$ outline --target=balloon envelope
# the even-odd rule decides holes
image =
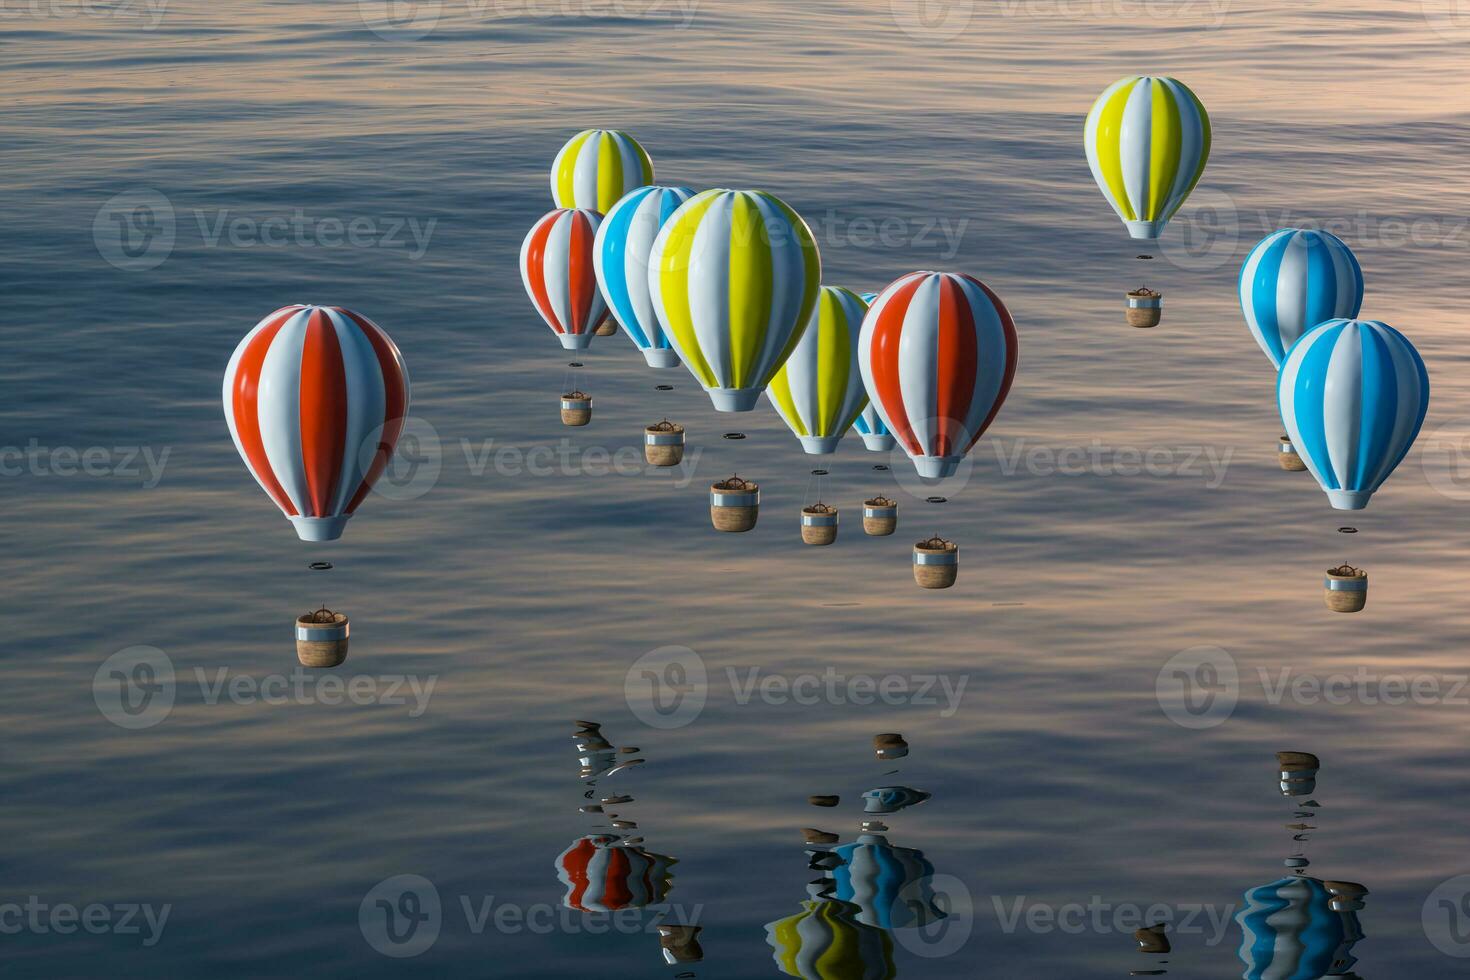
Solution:
[[[556,863],[559,880],[568,888],[562,900],[567,907],[587,912],[614,911],[663,903],[672,885],[672,869],[675,859],[648,851],[639,846],[620,844],[621,838],[611,835],[592,835],[580,838],[558,856]]]
[[[1095,102],[1087,118],[1084,133],[1086,154],[1096,183],[1134,239],[1156,240],[1197,184],[1205,168],[1211,147],[1211,124],[1202,103],[1188,87],[1171,77],[1131,76],[1109,86]]]
[[[695,195],[689,188],[649,186],[636,189],[620,200],[605,217],[596,235],[594,254],[597,280],[603,296],[615,317],[652,367],[670,368],[678,366],[678,356],[659,324],[649,287],[649,259],[657,234],[682,204]]]
[[[1383,322],[1337,319],[1315,326],[1290,349],[1278,379],[1278,403],[1291,442],[1336,509],[1361,510],[1407,454],[1422,425],[1429,402],[1429,379],[1422,358],[1406,337]]]
[[[1311,328],[1329,319],[1354,318],[1360,312],[1364,290],[1363,274],[1353,251],[1333,234],[1313,230],[1285,229],[1273,232],[1254,247],[1243,264],[1238,285],[1243,314],[1255,340],[1278,369],[1292,345]]]
[[[899,279],[882,292],[867,313],[860,336],[859,357],[864,383],[884,424],[913,461],[921,477],[938,478],[952,476],[964,456],[994,420],[1010,389],[1018,360],[1018,341],[1013,319],[999,297],[978,279],[960,274],[917,272]]]
[[[597,284],[594,257],[594,244],[602,219],[596,211],[559,209],[546,214],[533,227],[524,240],[520,255],[520,269],[524,286],[535,307],[566,349],[582,349],[589,346],[596,330],[607,317],[607,308]]]
[[[1356,962],[1351,948],[1363,935],[1354,911],[1333,911],[1329,890],[1318,880],[1306,877],[1289,877],[1246,891],[1243,909],[1235,916],[1244,937],[1238,954],[1246,967],[1245,980],[1275,980],[1279,978],[1309,980],[1345,974]]]
[[[258,323],[237,346],[226,368],[222,391],[225,416],[235,445],[255,479],[292,523],[302,541],[335,541],[385,468],[401,433],[411,395],[402,355],[387,333],[367,318],[344,308],[297,305],[277,310]]]
[[[858,921],[856,905],[831,899],[803,901],[801,912],[765,925],[767,942],[773,948],[776,965],[785,975],[812,980],[889,980],[897,976],[892,954],[892,941],[885,931]]]
[[[858,341],[867,306],[855,293],[840,287],[822,286],[817,303],[798,344],[769,385],[766,395],[808,454],[827,454],[835,452],[841,439],[868,401],[857,359]]]
[[[798,343],[815,307],[821,272],[819,250],[806,224],[786,203],[763,191],[709,190],[687,201],[660,231],[650,258],[650,290],[660,325],[688,369],[706,389],[718,411],[749,411]]]
[[[557,154],[551,172],[552,201],[561,209],[589,209],[605,215],[618,200],[635,188],[653,183],[654,171],[651,159],[639,142],[625,132],[613,130],[585,130],[569,140]]]
[[[889,452],[895,447],[896,443],[880,416],[871,398],[854,424],[868,450],[876,452]],[[870,292],[859,295],[862,301],[870,307],[879,294]]]
[[[831,872],[835,883],[833,897],[858,905],[858,921],[884,929],[903,928],[926,925],[946,916],[935,904],[932,883],[934,868],[920,850],[892,845],[882,835],[863,834],[855,842],[838,846],[832,850],[845,862]]]

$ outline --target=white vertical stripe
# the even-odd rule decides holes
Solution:
[[[1163,210],[1158,216],[1158,220],[1168,220],[1182,204],[1189,190],[1203,150],[1204,122],[1194,100],[1182,86],[1172,79],[1162,78],[1158,82],[1164,85],[1170,98],[1178,109],[1181,137],[1178,168],[1172,178],[1172,186]]]
[[[906,311],[898,350],[898,366],[904,410],[922,455],[934,456],[937,392],[937,351],[940,286],[940,275],[931,272],[915,292]]]
[[[735,194],[724,191],[709,207],[696,229],[690,252],[690,268],[682,274],[687,278],[691,318],[699,348],[720,388],[731,387],[732,370],[729,342],[729,272],[732,232],[732,214]]]
[[[1120,220],[1126,220],[1120,203],[1114,197],[1101,168],[1096,148],[1097,140],[1097,133],[1103,109],[1107,102],[1118,89],[1135,81],[1130,77],[1115,82],[1106,89],[1094,104],[1087,118],[1084,131],[1084,142],[1090,169],[1095,181]]]
[[[570,289],[571,233],[576,214],[567,210],[556,217],[545,246],[542,267],[543,281],[551,308],[562,331],[570,334],[573,321]]]
[[[1299,339],[1308,327],[1316,325],[1306,323],[1306,310],[1310,293],[1307,271],[1311,251],[1304,237],[1301,233],[1292,233],[1282,254],[1276,278],[1276,314],[1283,350],[1289,350],[1294,342]]]
[[[796,240],[797,232],[780,209],[762,195],[746,194],[747,199],[757,208],[764,228],[764,234],[758,233],[758,240],[750,244],[755,248],[768,248],[772,270],[772,300],[770,313],[761,338],[750,384],[757,387],[780,367],[779,356],[794,332],[806,329],[807,323],[798,321],[806,284],[805,269],[800,248]]]
[[[262,365],[258,393],[258,417],[263,445],[272,471],[300,516],[321,516],[312,512],[302,455],[300,420],[300,392],[301,362],[307,325],[314,308],[306,307],[283,325],[268,349]]]
[[[598,130],[584,142],[574,165],[574,177],[573,182],[576,207],[595,207],[598,202],[598,165],[601,141],[610,137],[604,132]]]
[[[1355,321],[1345,325],[1338,337],[1329,360],[1323,396],[1324,422],[1330,464],[1340,488],[1353,489],[1352,474],[1355,467],[1361,427],[1362,405],[1362,348],[1361,325]]]
[[[970,440],[977,438],[981,426],[993,408],[1000,392],[1009,353],[1008,341],[1001,318],[989,296],[975,284],[957,275],[955,280],[968,300],[975,327],[977,358],[975,384],[966,415],[962,421],[966,438]],[[956,453],[963,453],[969,446],[962,445],[955,447]]]
[[[1154,80],[1146,77],[1140,80],[1130,94],[1122,118],[1120,146],[1122,170],[1125,188],[1137,219],[1145,220],[1149,193],[1152,134],[1152,87]]]
[[[343,513],[366,474],[366,466],[371,464],[376,446],[381,437],[386,407],[386,395],[382,370],[369,338],[358,325],[347,317],[334,311],[326,311],[334,327],[341,352],[347,395],[347,413],[340,479],[332,498],[330,517]]]

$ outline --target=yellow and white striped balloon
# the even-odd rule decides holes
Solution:
[[[651,158],[638,141],[625,132],[612,130],[585,130],[569,140],[556,156],[551,172],[551,192],[557,207],[567,209],[590,209],[605,215],[629,191],[654,183],[654,170]]]
[[[1202,103],[1186,85],[1170,77],[1132,76],[1110,85],[1095,102],[1087,118],[1084,135],[1086,153],[1095,181],[1134,239],[1156,240],[1197,184],[1205,168],[1211,147],[1211,124]]]
[[[835,452],[840,441],[869,402],[858,361],[859,336],[868,307],[858,295],[842,287],[822,286],[815,309],[798,344],[768,387],[766,395],[808,454],[829,454]]]
[[[685,365],[709,393],[716,409],[723,412],[750,411],[800,340],[816,306],[821,274],[819,250],[807,224],[794,210],[773,195],[760,191],[710,190],[691,198],[668,220],[655,241],[649,261],[650,292],[661,327]]]

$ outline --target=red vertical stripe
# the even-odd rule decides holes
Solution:
[[[533,302],[548,324],[559,334],[567,332],[565,326],[561,324],[550,301],[545,281],[545,254],[547,241],[562,212],[558,211],[547,215],[533,228],[531,242],[527,251],[526,262],[527,280],[531,286]]]
[[[302,458],[311,512],[308,516],[319,517],[333,516],[333,498],[341,478],[347,426],[347,383],[340,345],[332,321],[322,309],[312,312],[306,331],[302,353],[299,407]]]
[[[618,910],[630,907],[633,903],[634,895],[627,882],[633,873],[627,851],[623,848],[614,846],[603,849],[607,855],[606,867],[603,876],[603,892],[600,903],[605,909]]]
[[[578,910],[587,911],[584,902],[589,882],[588,867],[596,850],[594,846],[588,838],[583,838],[578,841],[562,855],[561,865],[571,887],[564,899],[565,904]]]
[[[384,470],[400,438],[409,404],[409,386],[401,365],[401,355],[393,342],[384,331],[368,319],[350,311],[339,310],[361,329],[372,345],[381,374],[385,395],[385,407],[381,433],[372,462],[346,509],[347,514],[353,514]]]
[[[1001,299],[986,284],[966,275],[968,280],[980,288],[990,299],[1000,320],[1004,334],[1005,352],[993,351],[981,352],[979,356],[992,357],[1004,357],[1004,373],[994,404],[976,432],[972,434],[972,445],[989,428],[1007,397],[1016,372],[1018,361],[1018,335],[1011,315]]]
[[[965,453],[973,441],[963,424],[973,400],[977,373],[977,342],[974,317],[967,297],[955,278],[945,275],[939,281],[939,320],[937,337],[936,392],[937,436],[932,455],[946,457]]]
[[[568,332],[574,335],[580,335],[596,329],[597,324],[589,324],[596,288],[593,252],[595,233],[587,216],[579,212],[571,215],[569,251],[570,314],[572,321]]]
[[[924,455],[927,451],[918,445],[904,407],[899,369],[899,345],[905,316],[915,293],[926,277],[920,274],[899,285],[883,305],[871,335],[868,354],[870,370],[876,390],[870,394],[880,402],[889,419],[892,433],[913,455]]]
[[[236,431],[248,466],[272,499],[288,516],[297,516],[297,511],[270,466],[261,435],[258,410],[260,377],[265,356],[283,325],[299,311],[300,307],[288,307],[276,312],[249,343],[236,365],[235,375],[231,380],[231,409]]]

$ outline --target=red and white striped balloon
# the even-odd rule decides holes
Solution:
[[[562,901],[567,907],[586,912],[615,911],[663,903],[671,887],[673,858],[648,851],[639,846],[620,843],[623,839],[610,835],[594,835],[580,838],[557,857],[556,864],[559,880],[567,889]]]
[[[896,280],[874,300],[863,323],[859,341],[859,364],[872,403],[891,433],[913,461],[920,477],[936,479],[953,475],[963,457],[991,424],[1009,392],[1017,365],[1018,345],[1014,321],[999,297],[981,281],[964,274],[916,272]]]
[[[301,540],[334,541],[385,468],[401,433],[411,397],[402,355],[387,333],[367,318],[341,307],[295,306],[280,309],[259,322],[238,345],[224,374],[223,409],[236,447],[253,476],[293,524]]]
[[[558,209],[547,214],[536,223],[524,240],[520,256],[520,269],[526,290],[536,308],[567,350],[588,348],[596,330],[608,316],[608,309],[597,283],[594,259],[594,241],[603,217],[598,212],[585,209]]]

